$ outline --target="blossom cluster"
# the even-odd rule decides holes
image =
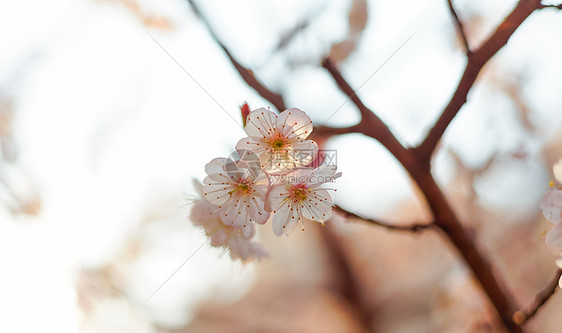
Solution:
[[[211,239],[211,246],[226,248],[233,259],[259,259],[268,255],[260,244],[252,241],[256,228],[256,224],[262,225],[271,220],[274,235],[288,234],[299,225],[304,231],[304,220],[313,221],[323,224],[332,217],[332,199],[328,191],[333,189],[324,187],[324,184],[333,182],[342,173],[336,173],[336,166],[322,165],[316,168],[310,167],[316,159],[319,150],[317,144],[308,138],[313,129],[312,122],[305,112],[295,108],[287,109],[278,115],[267,109],[261,108],[248,113],[245,119],[245,131],[248,136],[238,141],[236,145],[236,152],[227,158],[215,158],[205,166],[206,177],[202,184],[195,180],[195,185],[200,197],[195,201],[191,213],[191,219],[195,225],[203,227],[206,233]]]
[[[551,182],[551,189],[544,194],[540,207],[546,219],[555,224],[554,228],[546,235],[546,243],[548,247],[552,249],[555,254],[558,258],[556,262],[559,267],[562,268],[562,158],[553,166],[553,171],[555,178],[555,182]],[[562,277],[559,283],[562,289]]]

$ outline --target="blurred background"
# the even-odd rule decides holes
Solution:
[[[196,196],[190,179],[204,177],[204,165],[214,157],[228,156],[243,133],[239,107],[246,100],[252,108],[271,106],[243,82],[228,59],[185,0],[0,0],[0,300],[0,332],[488,332],[499,329],[487,301],[454,249],[437,232],[399,233],[340,219],[341,228],[311,224],[287,237],[275,238],[269,223],[258,229],[258,237],[271,257],[257,264],[233,262],[225,251],[210,247],[202,230],[193,226],[188,219],[191,202]],[[358,122],[358,113],[319,64],[329,54],[366,104],[374,109],[405,145],[417,145],[431,127],[455,89],[466,62],[446,1],[320,0],[302,1],[245,0],[233,1],[195,1],[219,38],[237,59],[271,89],[283,95],[288,106],[304,109],[317,125],[345,126]],[[481,74],[464,107],[448,129],[433,163],[435,175],[464,224],[474,230],[480,247],[486,251],[521,306],[527,305],[555,272],[554,258],[544,243],[544,233],[551,228],[537,207],[552,178],[551,166],[562,154],[562,43],[562,12],[547,8],[531,15]],[[336,183],[335,202],[352,211],[398,224],[431,220],[423,199],[402,168],[377,142],[359,135],[344,135],[325,142],[325,148],[337,149],[338,167],[344,174]],[[514,7],[516,1],[455,0],[472,48],[478,46]],[[533,332],[555,332],[559,328],[562,297],[555,295],[526,327]]]

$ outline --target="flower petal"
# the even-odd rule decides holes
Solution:
[[[286,185],[283,183],[277,185],[272,188],[267,198],[269,206],[273,211],[280,209],[283,204],[287,202],[290,194],[289,190]]]
[[[336,174],[336,170],[335,166],[327,166],[323,165],[313,170],[309,177],[307,184],[308,187],[313,187],[318,186],[325,183],[334,182],[337,177],[341,176],[341,173]]]
[[[203,197],[211,203],[218,206],[224,204],[230,197],[230,193],[235,187],[228,183],[224,182],[218,182],[214,180],[209,176],[204,179],[203,190],[204,190]]]
[[[315,141],[309,140],[302,140],[292,144],[292,149],[289,155],[291,156],[292,162],[296,167],[303,167],[308,165],[317,157],[318,151],[318,147]]]
[[[226,174],[224,167],[227,163],[231,162],[231,160],[224,158],[215,158],[205,165],[205,171],[208,176],[212,179],[216,181],[222,182],[228,180],[228,176]]]
[[[558,224],[551,230],[550,230],[545,239],[547,246],[553,250],[553,251],[559,255],[562,253],[562,224]]]
[[[309,195],[307,199],[303,203],[303,208],[302,213],[305,218],[317,222],[322,223],[330,219],[332,214],[332,199],[328,191],[324,190],[313,190]]]
[[[277,129],[288,138],[297,137],[301,139],[305,139],[309,136],[313,129],[312,122],[310,118],[306,113],[299,109],[295,108],[291,108],[281,112],[277,121]]]
[[[252,196],[249,200],[249,212],[253,222],[260,224],[265,224],[270,216],[270,212],[266,211],[264,199],[260,196]]]
[[[247,122],[245,129],[246,133],[251,137],[256,138],[265,138],[271,135],[275,130],[278,116],[274,113],[264,108],[260,108],[253,111],[248,115]]]
[[[284,234],[286,226],[289,221],[290,216],[291,212],[289,207],[286,206],[288,205],[284,205],[277,210],[276,210],[273,216],[272,227],[273,227],[273,231],[276,236],[280,236]]]
[[[246,151],[246,156],[248,151],[250,151],[254,152],[258,156],[266,151],[267,145],[262,141],[257,138],[250,137],[246,137],[241,139],[240,139],[236,145],[235,149],[240,152],[241,151]]]
[[[542,201],[539,207],[542,211],[545,218],[550,221],[554,223],[560,223],[562,220],[562,190],[552,189],[547,191],[543,197]]]

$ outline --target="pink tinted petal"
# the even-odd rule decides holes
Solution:
[[[301,139],[305,139],[309,136],[313,129],[312,121],[305,113],[299,109],[292,108],[284,111],[280,114],[277,123],[277,129],[287,137],[297,137]]]
[[[256,242],[252,242],[251,245],[251,249],[252,257],[256,259],[260,259],[263,258],[268,257],[268,253],[265,250],[262,245]]]
[[[263,153],[266,149],[266,145],[262,142],[251,137],[247,137],[239,140],[235,148],[238,151],[251,151],[258,155],[258,156]]]
[[[203,199],[200,199],[195,201],[191,209],[190,216],[191,221],[192,220],[193,224],[201,226],[213,221],[219,217],[211,213],[216,210],[216,206],[212,205],[207,201]]]
[[[548,247],[549,247],[558,254],[562,253],[562,224],[558,224],[547,234],[546,239],[546,243]]]
[[[337,177],[341,176],[341,173],[336,174],[336,168],[331,166],[321,166],[313,170],[310,176],[308,182],[308,187],[312,187],[327,183],[333,182]]]
[[[252,220],[256,223],[261,224],[265,224],[270,216],[269,212],[265,210],[265,203],[263,199],[259,196],[253,196],[249,201],[250,206],[249,210]]]
[[[280,184],[275,186],[274,186],[269,194],[268,199],[267,198],[271,210],[276,210],[280,208],[286,201],[290,194],[285,184]]]
[[[214,233],[211,237],[211,246],[215,247],[219,247],[225,245],[226,242],[228,237],[227,233],[224,229],[224,227]]]
[[[211,161],[205,165],[205,171],[208,176],[212,179],[216,181],[224,182],[228,178],[225,172],[224,167],[230,160],[225,158],[216,158]]]
[[[292,233],[297,226],[299,221],[301,221],[302,223],[301,213],[300,209],[295,209],[294,214],[294,215],[289,218],[287,223],[285,227],[285,234],[288,235]]]
[[[274,213],[273,218],[272,224],[274,235],[279,236],[283,235],[285,231],[285,227],[289,221],[290,215],[290,209],[286,206],[288,205],[283,205],[283,207],[282,207]]]
[[[221,205],[225,203],[230,197],[229,192],[235,188],[231,185],[225,185],[224,183],[218,182],[214,180],[209,177],[204,178],[203,191],[203,197],[211,203],[215,205]]]
[[[318,151],[318,146],[314,141],[310,140],[306,140],[302,141],[299,141],[293,144],[292,145],[292,151],[290,152],[290,156],[295,166],[299,167],[303,167],[308,165],[317,157]]]
[[[303,216],[308,219],[314,221],[322,223],[330,219],[332,214],[332,199],[328,191],[324,190],[315,190],[309,195],[307,200],[302,204],[304,204],[303,211]]]
[[[550,221],[554,223],[558,223],[562,221],[562,190],[553,189],[546,192],[539,207],[542,211],[545,218]]]
[[[246,225],[246,227],[242,227],[241,232],[242,236],[247,239],[251,239],[255,234],[255,225],[253,224],[249,224],[251,225]]]
[[[251,112],[248,116],[246,125],[245,130],[248,136],[255,138],[262,138],[270,136],[273,132],[276,127],[277,115],[271,111],[265,109],[265,108],[261,108]]]

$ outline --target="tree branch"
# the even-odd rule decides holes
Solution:
[[[329,71],[342,91],[354,102],[361,112],[362,118],[361,122],[353,128],[360,132],[379,141],[401,163],[405,170],[409,173],[424,195],[434,217],[435,225],[444,232],[468,265],[493,304],[506,328],[511,332],[523,332],[522,328],[513,321],[512,316],[517,307],[510,294],[499,278],[495,276],[491,264],[485,255],[477,248],[471,235],[463,226],[452,209],[443,193],[435,181],[430,170],[429,158],[420,157],[417,151],[406,149],[396,138],[382,120],[366,107],[344,79],[335,66],[330,66]]]
[[[515,31],[534,10],[542,8],[540,0],[520,0],[513,10],[497,28],[493,34],[475,51],[469,56],[466,67],[457,88],[450,101],[433,127],[424,140],[416,149],[418,155],[425,159],[429,160],[439,141],[447,128],[467,100],[467,96],[480,72],[486,63],[504,46]]]
[[[544,289],[539,292],[535,297],[532,303],[523,310],[518,311],[514,313],[513,318],[517,324],[522,325],[534,317],[538,311],[550,298],[559,288],[559,281],[562,275],[562,269],[557,269],[557,270],[554,276]]]
[[[462,39],[467,56],[470,56],[471,52],[466,34],[462,22],[458,16],[452,2],[452,0],[448,0],[448,6],[452,16],[453,16],[456,26],[458,33]]]
[[[365,106],[331,61],[327,58],[322,64],[331,74],[341,90],[352,100],[359,110],[362,118],[359,124],[346,128],[321,127],[316,129],[328,135],[344,134],[352,131],[361,133],[378,141],[399,161],[421,190],[434,217],[434,224],[446,235],[470,268],[497,311],[506,329],[512,332],[523,332],[522,328],[514,322],[513,315],[517,307],[511,296],[499,278],[495,276],[489,260],[477,247],[470,233],[463,227],[431,173],[430,164],[431,155],[447,127],[466,101],[467,96],[484,64],[505,45],[513,33],[528,16],[535,10],[543,7],[538,0],[520,0],[518,4],[491,36],[475,51],[470,54],[464,73],[451,100],[436,123],[420,146],[415,149],[407,149],[402,145],[378,116]],[[252,80],[251,72],[240,65],[219,41],[206,21],[202,19],[215,39],[227,54],[232,63],[250,86],[275,105],[275,96],[265,97],[259,90],[265,88],[261,83]],[[201,17],[192,0],[188,0],[197,14]],[[280,110],[284,109],[284,102],[281,107],[275,106]]]
[[[415,162],[412,154],[405,148],[399,142],[387,126],[373,111],[366,107],[353,89],[343,77],[340,71],[330,59],[326,58],[321,64],[331,75],[340,89],[357,107],[361,115],[361,119],[360,123],[352,127],[354,132],[358,132],[373,138],[378,141],[399,160],[408,161],[408,164]],[[337,129],[327,127],[322,130],[335,132],[333,134],[339,134]]]
[[[552,5],[552,4],[550,5],[541,5],[540,9],[547,8],[552,8],[562,10],[562,4],[556,5]]]
[[[336,82],[338,86],[358,108],[362,117],[362,119],[366,117],[373,112],[367,108],[360,99],[355,92],[343,77],[340,72],[336,66],[331,60],[330,58],[325,58],[322,62],[322,66],[330,73]]]
[[[351,218],[360,220],[366,223],[375,225],[389,230],[396,231],[403,231],[416,233],[432,227],[435,225],[433,223],[425,224],[421,223],[417,223],[408,225],[395,225],[364,217],[357,214],[349,211],[339,206],[336,205],[332,208],[339,214],[346,218]]]
[[[255,77],[252,71],[246,68],[235,58],[218,37],[210,24],[193,0],[187,0],[192,9],[195,14],[201,21],[207,29],[213,40],[217,43],[227,56],[234,67],[248,86],[252,87],[258,94],[271,103],[280,112],[286,109],[286,106],[283,97],[279,94],[272,91],[268,88]]]

